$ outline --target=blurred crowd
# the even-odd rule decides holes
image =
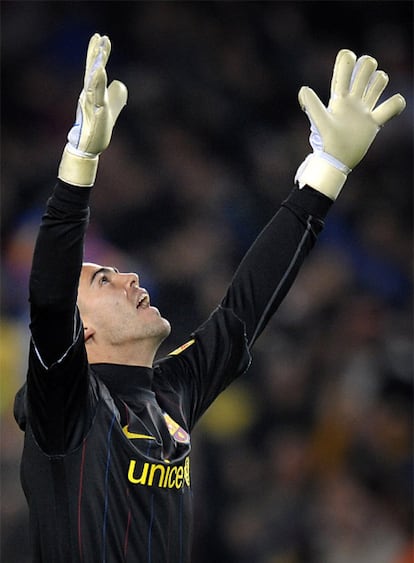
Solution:
[[[309,125],[296,100],[301,84],[312,86],[327,103],[332,66],[338,50],[345,47],[375,56],[391,78],[387,96],[400,91],[408,101],[404,114],[384,128],[362,164],[353,172],[327,220],[325,230],[281,308],[255,346],[251,370],[218,399],[195,431],[193,461],[195,505],[194,563],[408,563],[413,561],[412,524],[412,359],[413,344],[412,305],[412,105],[412,2],[390,2],[41,2],[1,2],[1,104],[1,312],[0,327],[1,397],[1,562],[28,563],[27,509],[18,478],[22,436],[12,417],[14,394],[25,378],[28,336],[27,287],[34,241],[44,204],[54,185],[57,167],[82,85],[84,53],[91,33],[109,34],[114,48],[107,74],[128,84],[129,103],[119,119],[109,151],[102,156],[92,200],[92,214],[84,258],[139,273],[141,283],[174,329],[160,354],[178,347],[219,302],[243,253],[291,190],[296,169],[308,152]]]

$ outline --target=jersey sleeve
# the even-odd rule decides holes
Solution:
[[[290,288],[305,258],[312,248],[324,224],[324,218],[332,203],[327,197],[309,187],[302,190],[295,189],[283,203],[277,213],[259,235],[241,262],[220,305],[203,325],[196,330],[192,339],[157,364],[155,374],[158,384],[164,387],[164,396],[168,394],[167,386],[180,397],[183,416],[189,423],[190,430],[213,401],[231,382],[245,372],[250,364],[252,347]]]
[[[79,327],[77,323],[76,307],[78,282],[82,265],[84,238],[89,218],[89,189],[76,188],[59,181],[49,199],[42,220],[36,242],[30,278],[29,294],[31,323],[30,327],[33,343],[37,353],[42,362],[47,368],[60,360],[75,340]]]
[[[308,186],[301,189],[295,188],[282,204],[280,208],[252,245],[239,266],[222,302],[222,306],[231,310],[244,322],[249,349],[251,348],[264,329],[291,287],[306,257],[313,247],[319,234],[323,229],[325,217],[333,201]]]
[[[84,409],[88,394],[88,365],[84,343],[82,326],[76,303],[78,283],[82,264],[84,238],[89,216],[88,200],[90,190],[70,186],[59,181],[46,205],[36,243],[30,279],[30,325],[31,337],[26,395],[27,413],[31,427],[43,449],[49,453],[62,453],[76,441],[76,429],[83,424]]]
[[[180,416],[186,423],[190,432],[196,423],[218,395],[235,379],[243,374],[249,367],[251,360],[246,337],[244,323],[230,310],[219,306],[201,326],[192,334],[192,338],[182,346],[157,362],[154,367],[154,379],[156,391],[160,391],[161,402],[168,413],[170,404],[174,405],[178,404],[181,411]]]

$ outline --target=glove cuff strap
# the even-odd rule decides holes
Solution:
[[[325,159],[326,161],[337,169],[342,172],[347,176],[352,170],[352,169],[328,153],[321,151],[314,151],[315,155],[319,158]]]
[[[73,148],[66,145],[59,165],[58,176],[64,182],[74,186],[83,187],[89,187],[93,186],[96,177],[99,159],[99,156],[95,155],[88,155],[79,151],[75,155]]]
[[[295,182],[298,183],[300,189],[307,185],[322,193],[334,201],[338,197],[351,169],[341,163],[329,154],[319,151],[309,155],[299,167],[295,177]]]

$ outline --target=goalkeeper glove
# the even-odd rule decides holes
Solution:
[[[351,51],[344,49],[337,54],[332,77],[330,99],[327,109],[310,87],[302,87],[299,92],[299,103],[308,116],[311,125],[310,144],[313,151],[298,168],[295,179],[301,189],[306,184],[335,200],[338,196],[349,173],[364,157],[380,128],[393,117],[401,113],[405,107],[405,99],[399,94],[395,94],[375,108],[376,104],[388,82],[388,74],[377,70],[377,61],[369,56],[363,56],[357,59],[355,54]]]
[[[122,83],[115,80],[107,88],[107,77],[105,68],[110,54],[111,44],[108,37],[94,34],[90,40],[88,48],[83,88],[78,101],[75,123],[69,132],[67,138],[68,142],[64,149],[58,172],[58,177],[65,182],[76,186],[87,187],[94,184],[97,171],[99,156],[108,146],[111,139],[113,128],[118,117],[127,100],[127,87]]]

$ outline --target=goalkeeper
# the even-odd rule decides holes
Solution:
[[[117,80],[107,86],[106,66],[111,46],[108,37],[94,34],[88,48],[84,86],[79,99],[75,123],[69,133],[60,164],[57,183],[47,204],[37,239],[30,278],[31,338],[27,381],[15,398],[15,417],[25,436],[21,473],[22,483],[29,507],[33,561],[40,563],[108,562],[155,563],[189,563],[191,554],[192,506],[190,453],[192,429],[216,396],[249,368],[252,347],[290,288],[299,269],[323,227],[324,218],[350,173],[364,156],[382,125],[405,109],[404,97],[398,94],[377,105],[389,79],[371,56],[356,57],[350,50],[339,51],[334,67],[329,104],[326,108],[309,87],[300,89],[299,100],[311,123],[310,141],[313,151],[298,169],[292,191],[244,257],[221,302],[202,326],[198,327],[183,345],[163,359],[154,360],[160,345],[170,332],[170,324],[153,305],[137,274],[119,272],[114,266],[83,263],[83,245],[89,217],[88,202],[95,179],[100,155],[109,145],[114,125],[127,100],[127,88]]]

